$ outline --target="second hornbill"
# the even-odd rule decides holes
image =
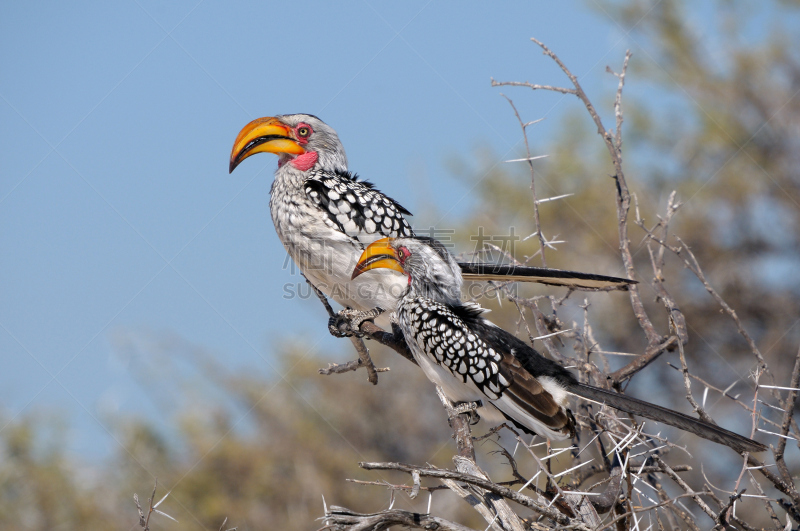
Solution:
[[[460,299],[459,265],[446,250],[435,243],[414,238],[384,238],[366,247],[351,276],[359,278],[368,271],[398,272],[407,286],[395,310],[395,321],[415,359],[430,380],[441,387],[448,398],[456,402],[480,402],[479,415],[496,425],[508,420],[527,432],[558,440],[574,435],[575,421],[566,405],[569,394],[679,428],[741,452],[765,451],[764,445],[715,425],[663,407],[580,382],[565,368],[542,355],[521,340],[482,317],[485,310],[475,303],[463,303]]]
[[[229,167],[231,173],[245,158],[264,152],[277,154],[279,158],[269,204],[273,222],[280,240],[305,277],[317,288],[344,306],[370,315],[377,308],[387,311],[378,323],[387,327],[389,314],[406,285],[389,271],[378,272],[370,278],[351,279],[351,272],[366,245],[385,237],[410,237],[415,235],[405,216],[411,214],[397,202],[349,172],[345,152],[335,130],[313,115],[295,114],[260,118],[249,123],[239,132],[232,149]],[[459,265],[465,280],[531,281],[580,289],[624,289],[633,281],[613,277],[553,269],[507,265],[463,263]],[[347,319],[352,323],[359,321],[351,312]]]

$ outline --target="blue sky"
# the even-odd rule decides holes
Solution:
[[[520,136],[517,121],[489,78],[563,84],[565,79],[528,39],[535,36],[555,50],[597,99],[616,86],[604,67],[619,67],[630,40],[612,19],[578,1],[483,2],[466,9],[461,2],[220,2],[211,0],[167,3],[135,0],[117,2],[5,3],[0,18],[0,278],[0,348],[5,366],[0,376],[1,426],[21,414],[57,408],[74,426],[66,446],[81,455],[106,454],[115,444],[102,420],[109,412],[158,415],[143,402],[134,360],[121,355],[114,339],[127,334],[174,334],[216,352],[230,366],[273,372],[275,343],[305,332],[314,351],[341,347],[324,333],[325,316],[316,301],[283,300],[284,285],[299,280],[283,267],[286,257],[270,223],[267,204],[276,158],[265,154],[245,161],[232,176],[226,172],[231,145],[241,127],[255,117],[297,112],[315,113],[339,131],[352,168],[412,210],[432,199],[455,214],[475,203],[468,186],[447,173],[448,157],[469,157],[476,147],[487,146],[501,159],[520,154]],[[544,145],[564,112],[577,103],[560,95],[509,90],[526,119],[548,118],[531,133],[533,141]]]

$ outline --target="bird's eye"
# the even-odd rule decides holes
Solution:
[[[307,138],[311,133],[311,128],[307,126],[303,125],[305,126],[301,126],[297,129],[297,133],[299,137],[303,138]]]
[[[410,251],[405,247],[403,246],[398,248],[398,256],[401,264],[404,264],[406,260],[411,254]]]

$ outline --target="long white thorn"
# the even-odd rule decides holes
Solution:
[[[658,502],[648,496],[644,493],[637,487],[633,486],[634,490],[649,501],[654,504],[657,504]],[[648,484],[645,482],[643,482],[643,484]]]
[[[559,491],[547,506],[548,508],[552,506],[559,497],[562,494]],[[556,477],[555,475],[554,477]]]
[[[564,330],[545,335],[541,336],[534,337],[533,340],[537,340],[544,339],[556,336],[572,331],[572,329],[567,329],[565,330]]]
[[[548,241],[544,241],[545,246],[551,249],[556,250],[558,250],[554,246],[554,244],[566,243],[566,240],[552,240]]]
[[[492,527],[499,516],[499,513],[496,513],[494,518],[493,519],[489,524],[485,530],[486,531],[487,531]]]
[[[539,231],[537,231],[529,235],[521,240],[522,242],[526,241],[531,238],[538,235],[539,233]]]
[[[575,194],[571,193],[568,193],[570,194],[565,194],[557,196],[554,196],[537,200],[534,202],[537,204],[553,201],[572,196]]]
[[[647,459],[643,460],[643,461],[641,466],[637,473],[632,474],[635,478],[632,484],[635,485],[638,481],[640,478],[640,474],[641,474],[644,467],[647,462]]]
[[[600,433],[597,434],[585,445],[583,449],[581,449],[577,455],[580,456],[581,453],[587,448],[599,437]]]
[[[782,390],[796,391],[800,391],[800,388],[783,387],[779,386],[775,386],[759,384],[758,387],[761,388],[777,389]]]
[[[159,507],[164,500],[170,495],[171,491],[168,491],[153,507],[154,509],[158,507]]]
[[[170,519],[177,523],[179,521],[178,520],[167,514],[159,510],[154,508],[153,510],[154,512]]]
[[[785,409],[778,407],[763,401],[760,399],[758,399],[758,402],[770,408],[775,409],[780,411],[785,412]]]
[[[757,431],[773,435],[787,439],[797,440],[796,438],[791,436],[779,434],[779,433],[772,432],[758,428],[757,427]]]
[[[622,438],[612,450],[607,453],[607,456],[612,455],[610,454],[617,452],[618,448],[624,447],[623,442],[627,444],[627,440],[632,437],[635,433],[636,432],[630,432]]]
[[[502,162],[508,163],[513,162],[526,162],[530,161],[537,160],[549,157],[549,155],[541,155],[537,156],[529,157],[524,158],[507,160]]]
[[[542,471],[541,468],[535,475],[518,490],[518,492],[520,492],[529,486],[539,475]]]
[[[553,478],[557,478],[566,474],[572,471],[582,467],[592,462],[595,459],[590,459],[590,460],[571,468],[567,470],[561,472],[557,474],[553,475]]]
[[[667,446],[666,443],[665,445],[661,445],[651,449],[646,450],[646,451],[631,455],[631,457],[636,457],[650,453],[654,452]]]
[[[569,450],[573,449],[577,449],[577,447],[573,446],[569,446],[551,454],[541,458],[540,457],[540,461],[544,461],[557,456]]]

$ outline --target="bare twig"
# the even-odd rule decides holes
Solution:
[[[598,132],[605,142],[615,169],[614,179],[617,185],[617,209],[620,250],[628,279],[635,280],[634,264],[627,232],[627,218],[630,205],[630,196],[622,165],[622,143],[621,139],[622,117],[621,96],[628,64],[631,55],[630,51],[626,52],[622,70],[618,75],[619,83],[615,101],[615,113],[617,121],[617,129],[616,136],[605,129],[599,116],[575,75],[567,68],[557,55],[538,39],[530,39],[535,43],[558,65],[574,86],[574,90],[519,82],[516,86],[526,86],[533,89],[554,90],[562,93],[573,94],[581,100],[595,123]],[[648,346],[654,346],[663,340],[655,330],[643,306],[637,284],[628,286],[633,310],[648,340]],[[493,81],[493,86],[508,85],[513,83],[498,83]]]
[[[617,387],[624,381],[628,379],[648,365],[664,352],[674,346],[678,341],[677,336],[671,336],[659,344],[648,347],[644,354],[640,355],[639,357],[622,368],[610,374],[608,378],[611,382],[612,386]]]
[[[361,514],[339,506],[331,506],[327,514],[322,518],[327,524],[318,531],[334,529],[339,530],[364,531],[379,531],[386,530],[394,526],[403,526],[407,528],[446,531],[474,531],[473,529],[445,519],[426,514],[422,514],[396,509],[383,511],[376,513]]]
[[[771,520],[775,523],[776,527],[780,528],[781,526],[780,522],[772,506],[771,500],[767,499],[763,500],[765,507],[765,509],[769,515]],[[750,480],[758,495],[764,496],[764,491],[762,487],[755,478],[750,467],[746,470]],[[734,521],[738,521],[735,518]]]
[[[678,347],[684,380],[684,384],[686,392],[686,398],[692,406],[695,412],[697,412],[700,418],[708,423],[716,425],[716,423],[695,400],[691,392],[691,383],[689,377],[689,372],[684,353],[683,343],[678,342]]]
[[[373,385],[377,385],[378,379],[376,367],[372,361],[368,350],[362,339],[354,336],[350,336],[351,341],[358,354],[361,365],[367,369],[368,379]],[[306,280],[325,308],[330,318],[337,317],[329,303],[326,296],[307,279]]]
[[[328,367],[318,369],[319,374],[325,375],[338,374],[357,370],[364,367],[363,360],[361,358],[340,364],[329,363]],[[375,368],[376,372],[386,372],[390,370],[390,368]]]
[[[497,526],[500,530],[517,531],[524,531],[524,527],[520,519],[505,501],[501,495],[491,492],[486,492],[482,489],[471,486],[467,489],[489,510],[483,514],[485,519],[491,526]],[[458,455],[453,458],[457,471],[464,474],[490,481],[488,475],[482,470],[477,465],[473,460]],[[450,486],[452,486],[452,480],[444,480]]]
[[[456,408],[445,394],[442,388],[437,385],[436,392],[448,414],[448,420],[453,431],[458,453],[453,459],[458,472],[483,479],[489,482],[489,477],[475,464],[475,454],[470,425],[470,413],[474,411],[473,404],[462,404],[460,408]],[[501,497],[495,493],[488,493],[473,487],[469,488],[468,492],[458,488],[449,480],[444,480],[446,485],[469,502],[489,523],[490,527],[497,523],[499,530],[523,531],[523,527],[518,517],[510,508]],[[411,476],[419,478],[419,471],[413,471]],[[469,406],[464,412],[464,406]]]
[[[533,197],[533,209],[535,228],[539,241],[541,258],[543,267],[547,267],[545,256],[545,249],[547,242],[541,229],[539,214],[539,201],[536,193],[535,180],[535,173],[532,161],[530,149],[527,134],[527,125],[523,122],[517,109],[512,100],[503,94],[501,94],[510,104],[519,122],[521,128],[526,150],[527,161],[530,171],[530,187]]]
[[[144,512],[140,504],[137,493],[133,496],[139,516],[139,526],[143,528],[144,531],[150,531],[149,525],[152,514],[156,513],[176,522],[178,521],[176,519],[164,512],[157,509],[165,499],[169,496],[170,492],[165,495],[157,502],[155,502],[155,496],[157,488],[157,478],[154,484],[153,492],[148,500],[148,509],[146,515]]]
[[[647,247],[654,274],[653,285],[658,296],[667,310],[668,316],[673,321],[673,329],[684,346],[688,343],[688,333],[684,315],[673,298],[664,285],[663,269],[664,265],[664,248],[660,245],[655,255],[652,249],[651,242],[648,238]],[[682,204],[674,200],[677,192],[673,191],[668,198],[666,214],[652,230],[647,229],[640,215],[637,196],[633,195],[635,206],[635,223],[650,236],[654,235],[653,231],[660,228],[661,232],[661,238],[666,241],[668,233],[669,222]]]
[[[774,451],[775,461],[781,474],[786,482],[792,483],[792,476],[786,465],[784,457],[785,448],[788,440],[786,437],[788,435],[798,395],[797,389],[800,384],[800,349],[797,354],[788,387],[795,389],[790,391],[783,405],[784,413],[780,433],[784,437],[779,437],[777,447]]]
[[[356,370],[363,367],[367,369],[369,381],[375,385],[377,381],[377,372],[388,372],[388,368],[377,369],[372,361],[367,348],[362,339],[351,335],[350,339],[359,355],[359,359],[343,364],[330,364],[328,368],[319,369],[319,373],[324,375],[337,374]],[[359,331],[377,342],[390,348],[414,364],[417,364],[402,337],[398,338],[395,334],[387,332],[370,321],[365,321],[360,326]],[[337,316],[324,294],[306,279],[308,283],[321,302],[331,318]]]
[[[401,490],[410,491],[417,487],[415,486],[391,484],[385,481],[365,481],[353,479],[346,479],[345,481],[359,485],[384,487],[391,490]],[[426,491],[446,490],[449,488],[445,486],[423,486],[419,485],[419,490]]]
[[[737,314],[707,281],[694,254],[681,238],[676,235],[675,237],[680,244],[681,248],[675,248],[671,246],[666,247],[681,258],[687,266],[703,284],[708,293],[713,297],[722,308],[732,319],[736,324],[738,332],[745,340],[758,361],[760,366],[769,377],[771,382],[775,381],[763,356],[752,338],[743,326]],[[667,245],[659,240],[654,240],[663,245]]]
[[[416,362],[401,334],[397,335],[385,331],[370,321],[364,321],[361,325],[359,330],[371,339],[376,341],[385,346],[390,348],[408,360],[415,364]]]
[[[447,412],[449,425],[453,430],[456,442],[458,455],[474,461],[475,459],[475,454],[470,425],[470,416],[468,412],[457,411],[449,399],[441,388],[437,385],[436,392]]]
[[[491,86],[495,87],[504,86],[513,86],[530,88],[533,90],[545,90],[557,92],[565,94],[576,94],[576,90],[567,88],[548,85],[534,84],[527,82],[498,82],[491,78]]]
[[[695,375],[688,373],[689,378],[698,382],[707,388],[714,391],[718,392],[723,396],[731,400],[752,415],[754,409],[738,399],[738,394],[735,396],[731,395],[728,390],[724,390],[717,387],[705,380]],[[761,416],[760,420],[773,426],[780,428],[779,424]],[[682,372],[682,369],[668,362],[666,365],[677,371]]]
[[[622,468],[618,466],[612,469],[609,483],[605,491],[599,496],[591,499],[592,504],[598,512],[603,513],[607,512],[613,508],[618,503],[620,494],[622,489]]]
[[[661,469],[664,472],[688,494],[690,495],[697,504],[712,520],[716,520],[716,515],[710,507],[700,498],[699,493],[697,493],[667,464],[658,456],[654,454],[653,459]]]
[[[359,466],[368,470],[397,470],[411,474],[415,470],[419,471],[420,476],[442,479],[450,479],[476,486],[525,506],[553,520],[560,525],[570,525],[577,530],[590,530],[584,524],[566,516],[555,510],[542,505],[531,498],[506,487],[498,485],[493,482],[458,472],[429,468],[421,468],[401,463],[394,463],[360,462]]]
[[[674,247],[650,234],[648,237],[662,246],[669,250],[682,259],[684,263],[703,284],[706,290],[722,308],[724,312],[730,316],[736,325],[739,333],[745,340],[750,348],[751,352],[756,358],[763,373],[767,375],[773,384],[775,380],[763,356],[752,338],[743,326],[736,313],[708,282],[695,256],[689,247],[678,236],[674,236],[680,244],[680,247]],[[796,433],[800,432],[792,415],[789,420],[790,424]],[[780,395],[774,387],[771,390],[773,398],[780,401]]]

